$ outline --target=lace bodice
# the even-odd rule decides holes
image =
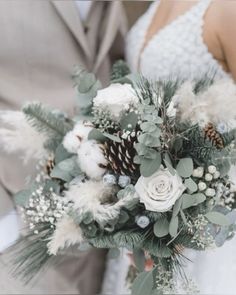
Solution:
[[[186,12],[178,17],[169,24],[157,32],[151,39],[143,49],[145,38],[159,4],[159,1],[153,2],[148,10],[137,22],[128,34],[126,44],[126,57],[132,71],[136,72],[140,71],[144,76],[150,79],[154,79],[174,77],[177,75],[181,78],[197,78],[207,73],[211,73],[215,74],[216,78],[225,78],[230,76],[222,67],[209,51],[203,39],[204,16],[210,4],[211,0],[200,0]]]

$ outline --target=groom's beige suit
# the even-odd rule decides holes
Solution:
[[[121,1],[94,1],[86,21],[82,22],[75,2],[71,0],[42,1],[30,0],[0,0],[0,110],[9,109],[19,109],[25,101],[39,101],[72,113],[76,95],[71,78],[74,66],[81,65],[90,71],[94,72],[105,85],[109,79],[110,66],[113,60],[122,57],[124,42],[124,37],[127,31],[127,18]],[[54,274],[54,286],[47,287],[48,292],[56,293],[60,292],[60,277],[63,282],[64,289],[72,293],[72,284],[78,284],[81,294],[92,295],[99,292],[105,265],[105,250],[94,250],[88,254],[84,254],[81,259],[73,259],[74,263],[69,262],[64,278],[58,273]],[[8,213],[13,207],[12,195],[24,186],[25,177],[33,169],[29,165],[23,169],[17,157],[10,156],[0,150],[0,219]]]
[[[76,95],[71,77],[74,66],[79,65],[95,73],[104,84],[108,82],[111,61],[122,56],[124,37],[127,30],[127,23],[125,13],[121,2],[117,1],[110,2],[94,1],[86,21],[82,23],[76,2],[70,0],[62,1],[8,0],[0,0],[0,110],[9,109],[19,109],[25,101],[41,101],[54,107],[67,111],[72,112]],[[58,282],[53,279],[50,287],[45,275],[45,284],[41,281],[41,287],[44,293],[51,292],[56,293],[61,292],[61,280],[63,280],[63,288],[65,292],[71,292],[73,284],[77,284],[81,294],[92,295],[99,292],[105,265],[105,250],[94,250],[87,254],[83,254],[81,259],[76,258],[70,259],[61,268],[64,273],[62,277],[60,270],[54,274]],[[7,214],[14,206],[11,197],[18,189],[23,188],[25,176],[30,172],[33,167],[23,168],[17,157],[12,157],[0,151],[0,218]],[[18,289],[14,291],[21,293]],[[68,287],[64,286],[68,282]]]

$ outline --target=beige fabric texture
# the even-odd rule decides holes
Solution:
[[[74,66],[81,65],[90,71],[94,72],[104,85],[109,81],[111,60],[122,56],[124,36],[127,30],[125,13],[121,2],[117,1],[111,2],[98,1],[94,2],[86,22],[82,23],[80,19],[78,9],[74,1],[68,0],[49,1],[43,0],[0,0],[0,35],[1,39],[0,48],[0,110],[12,109],[17,111],[26,101],[39,101],[72,114],[75,103],[76,94],[71,77]],[[40,279],[33,282],[32,286],[24,287],[19,280],[14,280],[9,273],[9,259],[7,254],[0,255],[0,294],[77,294],[90,295],[97,294],[100,289],[105,266],[106,251],[93,249],[88,253],[83,253],[81,258],[69,257],[58,267],[44,272],[40,275]],[[0,151],[0,217],[8,213],[14,205],[9,196],[24,187],[25,179],[35,169],[33,164],[23,167],[18,157],[6,154]]]

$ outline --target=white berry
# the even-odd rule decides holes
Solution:
[[[215,196],[216,192],[215,189],[209,188],[208,188],[205,193],[207,195],[205,196],[211,197]]]
[[[200,191],[204,191],[207,187],[206,183],[202,182],[199,182],[198,187]]]
[[[199,167],[195,169],[194,169],[192,174],[194,177],[201,178],[203,175],[204,171],[203,167]]]
[[[217,170],[215,166],[213,165],[211,165],[208,167],[208,171],[210,174],[214,174]]]
[[[212,181],[213,177],[210,173],[207,173],[205,176],[205,180],[208,181]]]
[[[213,176],[215,178],[213,179],[218,179],[220,176],[220,172],[218,171],[216,171]]]

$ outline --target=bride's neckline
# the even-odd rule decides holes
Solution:
[[[187,17],[185,16],[192,13],[192,11],[196,9],[200,3],[208,1],[207,2],[212,1],[210,0],[202,0],[194,1],[194,4],[188,9],[174,18],[174,19],[168,22],[159,28],[158,29],[155,33],[152,34],[150,38],[147,38],[153,25],[155,16],[158,12],[159,7],[160,3],[160,0],[156,0],[153,4],[153,7],[151,7],[152,11],[152,15],[149,23],[144,37],[144,41],[141,47],[141,48],[138,59],[138,68],[140,68],[141,58],[144,51],[151,41],[157,36],[164,31],[173,26],[183,18]]]

